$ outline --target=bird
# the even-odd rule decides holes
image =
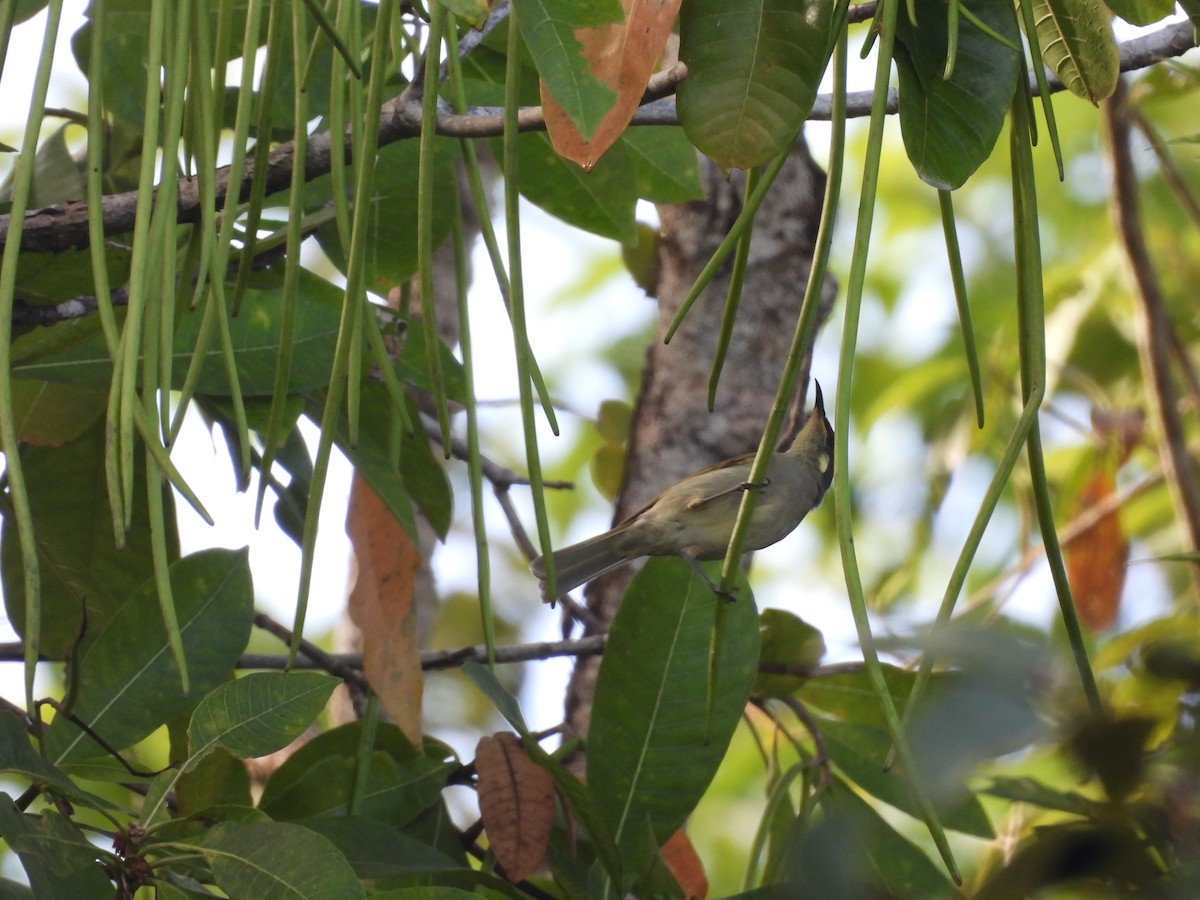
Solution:
[[[744,543],[746,552],[761,549],[782,540],[820,503],[832,482],[834,465],[834,432],[825,412],[821,387],[816,383],[813,410],[789,446],[773,455],[763,482],[755,485],[749,481],[754,454],[740,455],[692,473],[670,487],[606,533],[554,551],[555,596],[547,594],[545,557],[533,558],[529,567],[540,583],[543,601],[552,604],[575,588],[624,563],[647,556],[678,556],[687,561],[717,593],[722,593],[697,563],[725,557],[744,490],[758,490],[759,496]]]

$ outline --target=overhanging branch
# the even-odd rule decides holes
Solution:
[[[21,242],[22,250],[32,252],[57,252],[89,246],[87,201],[78,200],[26,212]],[[1189,21],[1168,24],[1149,34],[1120,44],[1120,70],[1133,71],[1182,54],[1196,46],[1195,32]],[[420,135],[420,96],[412,87],[386,103],[381,110],[379,147]],[[656,75],[647,92],[646,101],[633,117],[633,125],[669,125],[678,123],[674,100],[668,95],[687,73],[681,65]],[[499,135],[503,128],[499,109],[479,108],[462,117],[443,110],[438,117],[438,134],[454,137],[477,138]],[[136,190],[103,197],[102,210],[105,235],[125,234],[133,229],[137,200]],[[295,160],[292,142],[276,145],[267,158],[266,195],[271,195],[288,189]],[[331,144],[336,138],[329,132],[321,132],[309,137],[304,162],[306,180],[312,180],[331,171]],[[199,221],[201,211],[199,186],[194,178],[184,178],[178,184],[177,222],[184,223]],[[541,106],[521,109],[518,122],[523,131],[545,130]],[[847,114],[853,118],[870,114],[871,92],[855,92],[848,97]],[[228,166],[216,171],[216,204],[221,208],[230,189]],[[821,94],[816,101],[809,119],[829,119],[832,98]],[[253,158],[249,158],[238,191],[240,197],[247,200],[254,173]],[[0,248],[8,236],[10,216],[0,216]],[[888,111],[897,109],[894,89],[889,96]],[[1051,91],[1063,90],[1060,80],[1050,78]],[[350,158],[349,136],[344,136],[346,159]]]

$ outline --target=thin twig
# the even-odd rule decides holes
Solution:
[[[305,639],[301,638],[299,642],[299,651],[311,660],[315,666],[355,686],[364,688],[368,685],[361,669],[361,658],[357,667],[345,665],[335,657]],[[253,624],[278,638],[290,647],[294,637],[292,631],[264,612],[256,611]]]
[[[1156,157],[1166,183],[1176,197],[1181,206],[1196,226],[1200,228],[1200,204],[1168,150],[1165,143],[1159,133],[1139,109],[1135,107],[1127,107],[1130,121],[1143,133]]]
[[[812,737],[815,749],[815,753],[812,763],[820,772],[821,786],[826,788],[832,785],[833,781],[830,765],[830,759],[827,746],[822,732],[804,704],[797,697],[790,695],[773,698],[788,707]]]
[[[481,472],[498,489],[506,489],[514,485],[529,485],[529,479],[485,457],[481,457]],[[428,437],[441,446],[442,442],[440,428],[435,420],[422,412],[421,417],[422,425]],[[453,457],[461,461],[467,461],[469,457],[469,449],[464,440],[452,434],[450,450]],[[542,481],[545,487],[555,489],[570,490],[574,488],[574,482],[560,481]]]
[[[495,648],[495,660],[499,663],[513,663],[535,661],[566,656],[577,657],[603,654],[606,635],[594,635],[576,640],[549,642],[536,642]],[[459,667],[468,661],[487,662],[487,648],[481,645],[442,650],[421,651],[422,670],[433,671]],[[344,670],[360,671],[363,663],[362,653],[343,653],[331,654],[322,652],[320,660],[312,657],[297,659],[293,668],[322,669],[340,677]],[[239,659],[238,667],[244,669],[281,669],[287,666],[286,654],[245,654]],[[0,647],[0,659],[4,658]]]
[[[1176,390],[1170,371],[1170,317],[1146,240],[1139,211],[1139,187],[1130,147],[1131,128],[1127,105],[1127,89],[1122,78],[1115,92],[1104,104],[1113,182],[1111,210],[1118,235],[1130,267],[1138,303],[1138,349],[1142,372],[1162,433],[1159,449],[1160,460],[1180,525],[1184,530],[1184,545],[1192,552],[1200,549],[1200,476],[1189,453]],[[1194,576],[1200,573],[1200,568],[1193,568]]]

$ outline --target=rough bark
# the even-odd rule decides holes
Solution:
[[[614,522],[622,520],[663,489],[694,470],[757,447],[781,375],[801,305],[819,221],[826,178],[800,140],[759,211],[754,228],[741,303],[713,411],[707,409],[708,384],[729,282],[728,264],[698,300],[669,344],[661,340],[692,283],[736,218],[742,204],[744,180],[738,172],[728,180],[706,160],[702,169],[707,200],[659,208],[662,224],[657,291],[659,318],[656,340],[650,345],[635,411],[623,488],[616,504]],[[580,659],[569,685],[566,702],[568,727],[577,734],[586,734],[598,659]],[[633,572],[628,565],[597,580],[586,590],[587,605],[600,624],[611,620]],[[835,296],[832,279],[823,286],[821,322],[826,316]],[[807,390],[809,373],[806,359],[797,405]]]

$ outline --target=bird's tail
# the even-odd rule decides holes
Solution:
[[[543,602],[552,602],[579,586],[618,566],[632,558],[622,548],[623,530],[614,530],[576,544],[553,551],[555,578],[555,594],[552,598],[547,592],[545,559],[539,556],[531,562],[530,569],[541,583]]]

